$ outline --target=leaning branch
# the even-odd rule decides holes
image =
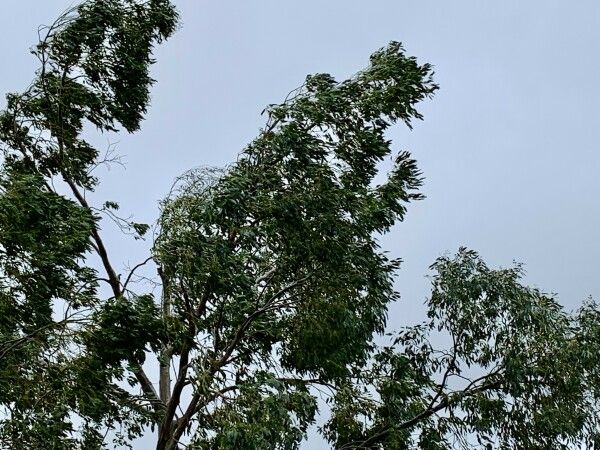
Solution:
[[[488,383],[484,383],[475,387],[468,387],[452,396],[447,396],[436,405],[429,407],[414,417],[404,422],[393,425],[383,425],[373,434],[362,442],[353,442],[340,447],[340,450],[359,449],[363,449],[372,448],[372,446],[379,443],[394,431],[409,429],[416,425],[420,422],[427,419],[440,411],[456,405],[465,398],[480,393],[500,388],[502,384],[500,379]],[[493,377],[497,373],[492,373],[477,379],[481,380]],[[470,386],[477,380],[473,381]]]
[[[115,298],[121,297],[122,293],[119,278],[110,261],[106,248],[95,224],[92,228],[92,238],[94,243],[94,247],[102,262],[104,268],[107,274],[109,284],[113,292]],[[141,366],[132,366],[132,370],[145,395],[149,396],[149,401],[154,405],[160,404],[164,407],[152,383]],[[84,196],[73,181],[65,177],[66,182],[72,190],[73,194],[80,204],[85,208],[91,208]],[[156,410],[162,409],[156,406],[155,407]]]

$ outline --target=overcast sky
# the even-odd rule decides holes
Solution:
[[[509,266],[514,259],[526,265],[528,283],[555,294],[570,310],[590,295],[600,297],[597,259],[600,255],[599,222],[600,117],[596,107],[600,104],[600,3],[596,0],[562,1],[550,0],[456,1],[260,0],[177,0],[183,23],[180,31],[158,50],[151,109],[140,133],[118,138],[118,152],[125,156],[127,169],[115,168],[106,174],[100,194],[118,202],[140,221],[155,221],[158,200],[164,196],[175,177],[191,167],[228,164],[252,138],[263,122],[260,112],[266,104],[279,102],[310,73],[327,72],[342,80],[366,65],[370,54],[394,39],[403,42],[408,53],[434,65],[440,92],[420,108],[426,119],[411,132],[399,125],[391,134],[397,149],[411,150],[426,178],[423,190],[428,199],[410,207],[405,221],[383,240],[386,249],[405,260],[397,281],[403,300],[391,308],[390,323],[396,327],[423,319],[421,307],[428,291],[427,268],[440,254],[455,252],[462,245],[478,251],[491,266]],[[49,23],[72,2],[61,0],[1,0],[0,93],[23,90],[32,78],[37,63],[27,50],[37,41],[36,26]],[[144,244],[119,241],[115,257],[124,264],[143,260]],[[305,448],[321,448],[312,442]]]

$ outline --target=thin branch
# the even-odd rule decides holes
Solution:
[[[92,226],[92,237],[95,244],[95,248],[101,260],[106,272],[115,298],[121,297],[122,293],[119,278],[110,262],[106,248],[96,226]],[[71,189],[75,197],[84,208],[91,209],[87,201],[74,182],[64,175],[65,181]]]
[[[153,259],[153,257],[151,256],[147,258],[142,262],[136,265],[131,269],[122,286],[122,291],[125,291],[127,288],[127,286],[130,281],[136,270],[143,266]]]
[[[431,409],[438,399],[442,394],[446,386],[449,377],[451,373],[456,367],[455,366],[457,357],[456,344],[456,340],[457,341],[456,337],[452,333],[453,344],[452,348],[453,350],[451,359],[444,374],[442,381],[437,392],[429,404],[427,409]]]

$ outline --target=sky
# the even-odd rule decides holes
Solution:
[[[227,165],[252,139],[265,120],[260,113],[267,104],[279,102],[310,73],[327,72],[342,80],[366,65],[370,54],[390,41],[401,41],[409,54],[434,65],[439,90],[433,100],[424,102],[420,109],[425,118],[410,131],[399,124],[390,134],[397,150],[409,150],[417,160],[425,178],[423,192],[428,198],[409,207],[407,218],[382,240],[384,248],[404,261],[396,282],[403,299],[390,309],[389,324],[393,328],[421,321],[429,286],[428,267],[439,255],[455,253],[461,245],[478,251],[491,267],[510,266],[514,260],[526,265],[526,283],[556,295],[566,309],[575,309],[587,296],[600,297],[598,275],[600,203],[600,151],[600,116],[596,110],[600,102],[600,2],[593,0],[571,2],[551,0],[456,1],[358,0],[278,0],[235,1],[176,0],[183,26],[171,40],[157,49],[151,107],[141,132],[116,139],[98,138],[100,145],[114,144],[126,163],[126,168],[115,167],[102,173],[103,183],[97,198],[120,201],[122,211],[131,211],[137,221],[153,222],[157,218],[158,201],[165,196],[176,176],[193,167]],[[23,90],[32,78],[37,62],[27,51],[37,41],[37,25],[49,23],[72,2],[61,0],[2,0],[0,8],[1,54],[0,93]],[[107,227],[110,242],[116,249],[113,257],[124,266],[143,261],[148,243],[126,241]],[[304,448],[325,448],[314,437]]]

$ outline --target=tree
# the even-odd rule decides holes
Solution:
[[[267,124],[234,164],[225,169],[197,169],[182,176],[162,204],[158,226],[147,260],[126,273],[117,274],[102,236],[100,213],[118,216],[118,203],[89,204],[86,194],[99,184],[92,171],[102,158],[81,135],[89,123],[100,132],[136,131],[148,106],[153,46],[172,35],[177,26],[177,12],[168,0],[89,0],[61,17],[44,35],[34,50],[41,67],[25,93],[10,95],[0,121],[3,161],[0,179],[0,445],[4,448],[101,449],[113,445],[126,446],[150,427],[156,432],[158,449],[297,449],[318,412],[317,397],[325,396],[332,414],[320,432],[337,449],[441,449],[455,446],[541,449],[599,446],[600,311],[592,300],[574,314],[567,314],[552,297],[521,284],[522,268],[490,270],[474,252],[462,248],[455,257],[442,257],[434,263],[427,319],[422,324],[386,334],[390,345],[377,345],[386,330],[387,305],[397,299],[392,280],[400,262],[380,249],[377,238],[403,219],[409,202],[420,199],[421,174],[409,153],[399,152],[391,171],[375,186],[381,161],[394,152],[385,132],[393,123],[422,119],[415,106],[437,90],[431,66],[406,55],[400,43],[392,43],[372,55],[368,67],[342,83],[325,74],[311,76],[281,104],[266,108]],[[161,289],[160,297],[135,290],[131,281],[142,264],[155,264]],[[141,238],[148,230],[148,225],[117,219],[122,227]],[[102,268],[90,267],[89,255],[97,254]],[[450,342],[446,349],[433,346],[436,341]]]

